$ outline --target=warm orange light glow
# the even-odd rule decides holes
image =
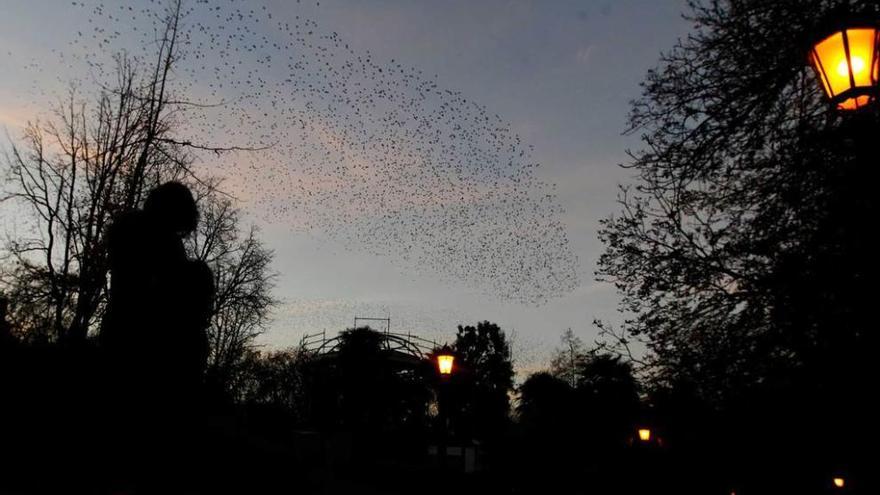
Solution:
[[[834,478],[833,479],[833,483],[835,487],[839,488],[843,488],[845,485],[845,479],[841,477],[836,477]]]
[[[454,356],[449,354],[442,354],[437,356],[437,361],[440,374],[445,375],[449,375],[452,373],[454,358]]]
[[[880,29],[873,27],[861,27],[841,30],[816,43],[811,52],[811,62],[821,82],[826,95],[842,110],[855,110],[863,107],[874,101],[880,88],[877,81],[880,76],[880,58],[878,54],[880,42]]]
[[[852,66],[852,70],[854,75],[858,75],[862,74],[865,68],[865,63],[863,59],[856,57],[851,57],[850,62]],[[837,68],[837,72],[840,77],[844,77],[848,78],[849,72],[849,65],[845,59],[840,61]]]
[[[650,429],[644,428],[638,430],[639,439],[642,441],[647,442],[651,440],[652,433]]]

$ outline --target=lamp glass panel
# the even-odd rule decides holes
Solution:
[[[812,63],[816,70],[817,75],[821,82],[827,96],[831,97],[833,94],[829,85],[828,80],[821,65],[815,52],[811,53],[811,59]]]
[[[454,356],[450,355],[439,355],[437,359],[438,359],[438,364],[439,370],[441,374],[451,374],[454,360]]]
[[[815,52],[827,78],[826,91],[830,88],[830,92],[829,96],[835,96],[851,88],[849,72],[842,32],[838,32],[826,38],[818,43],[815,47]]]
[[[845,100],[838,105],[838,108],[844,110],[856,110],[863,107],[867,105],[871,102],[871,97],[868,95],[860,95],[860,96],[849,98]]]
[[[857,87],[867,87],[872,85],[872,76],[871,72],[874,59],[875,41],[875,30],[871,28],[859,28],[857,29],[847,29],[847,36],[849,44],[850,58],[850,65],[852,69],[853,78]]]
[[[880,50],[880,30],[875,30],[874,58],[873,67],[873,81],[875,85],[880,81],[880,54],[878,54],[878,50]]]

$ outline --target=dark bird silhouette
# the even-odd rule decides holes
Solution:
[[[235,1],[185,2],[180,39],[182,43],[171,91],[181,103],[174,111],[187,141],[266,149],[222,156],[213,172],[228,177],[227,187],[266,221],[287,224],[292,231],[333,238],[349,248],[398,259],[404,269],[435,272],[442,279],[462,283],[505,300],[539,304],[577,287],[577,260],[570,247],[554,185],[538,179],[532,150],[501,116],[400,60],[381,60],[311,19],[321,12],[316,4],[297,3],[282,15]],[[111,55],[123,48],[141,47],[136,56],[150,61],[157,30],[163,26],[162,7],[107,6],[99,2],[74,2],[77,8],[89,9],[94,24],[71,44],[66,57],[86,61],[97,81],[112,75]]]

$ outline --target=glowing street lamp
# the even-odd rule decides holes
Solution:
[[[450,376],[453,370],[454,356],[450,353],[442,353],[437,356],[437,363],[440,375]]]
[[[641,428],[637,431],[640,441],[644,442],[648,442],[650,441],[652,436],[652,432],[650,429],[646,428]]]
[[[437,367],[440,374],[440,381],[438,393],[438,405],[440,420],[440,436],[438,444],[439,461],[441,469],[446,469],[448,422],[448,397],[445,397],[448,391],[453,370],[454,360],[454,355],[451,349],[448,345],[444,345],[436,354]]]
[[[838,109],[850,111],[860,109],[874,102],[880,93],[880,55],[880,28],[877,23],[855,22],[848,26],[840,28],[815,43],[810,50],[810,62],[820,80],[827,97]]]
[[[841,489],[845,487],[846,483],[844,478],[842,477],[834,477],[832,480],[833,485],[837,488]]]

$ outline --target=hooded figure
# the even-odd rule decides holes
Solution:
[[[189,189],[179,182],[167,182],[150,191],[142,210],[129,211],[119,216],[108,231],[108,248],[110,275],[109,301],[101,333],[101,341],[119,378],[116,380],[122,395],[128,394],[137,402],[152,401],[166,404],[192,400],[203,378],[208,352],[207,328],[212,308],[214,291],[213,276],[206,263],[187,259],[182,239],[193,232],[199,219],[196,203]]]

